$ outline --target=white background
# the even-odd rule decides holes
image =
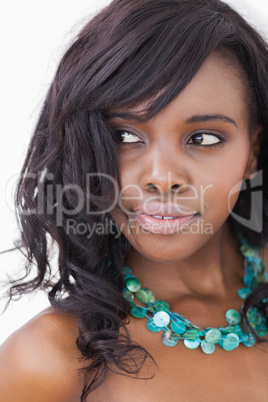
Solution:
[[[0,9],[0,48],[1,56],[0,71],[1,133],[2,145],[0,149],[0,213],[1,217],[0,234],[0,251],[13,247],[13,241],[16,236],[16,227],[13,208],[12,193],[16,176],[21,168],[29,140],[39,113],[43,99],[54,74],[58,62],[71,40],[90,17],[96,13],[103,5],[108,4],[110,0],[77,0],[71,3],[64,0],[48,0],[41,2],[30,0],[12,0],[8,2],[2,2]],[[11,333],[48,305],[46,295],[39,290],[38,295],[28,296],[17,302],[12,303],[6,312],[0,316],[0,344]],[[267,0],[230,0],[226,1],[235,8],[259,30],[264,35],[268,38],[268,7]],[[4,280],[7,274],[14,277],[14,273],[22,264],[22,259],[18,252],[13,252],[0,255],[0,281]],[[4,306],[4,300],[0,305],[0,311]]]

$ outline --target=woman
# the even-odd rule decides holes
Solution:
[[[62,60],[48,94],[29,148],[17,192],[17,205],[21,228],[21,248],[27,252],[27,273],[37,263],[38,273],[34,279],[13,284],[10,297],[38,288],[48,289],[51,308],[41,313],[9,338],[1,348],[1,394],[4,401],[99,401],[166,400],[183,401],[222,400],[266,401],[268,393],[266,374],[268,367],[267,325],[266,312],[268,296],[267,275],[261,258],[267,262],[267,184],[268,54],[266,42],[235,12],[219,0],[116,0],[85,26]],[[52,245],[58,253],[58,274],[51,275],[50,264]]]

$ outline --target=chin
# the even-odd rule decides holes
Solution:
[[[172,242],[165,237],[165,240],[161,239],[158,239],[154,241],[148,239],[148,244],[145,240],[139,243],[131,241],[131,245],[140,255],[149,260],[153,262],[163,263],[167,263],[178,262],[183,260],[188,257],[192,254],[194,250],[192,250],[193,245],[192,241],[187,244],[177,239],[176,243]]]

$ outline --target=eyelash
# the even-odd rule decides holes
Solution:
[[[218,143],[206,145],[198,144],[186,144],[194,147],[205,148],[209,149],[213,149],[222,147],[226,141],[224,137],[223,137],[218,134],[203,131],[192,134],[187,140],[188,141],[196,136],[201,134],[205,134],[210,135],[216,137],[219,141]],[[122,133],[126,132],[135,136],[138,137],[137,135],[128,131],[124,130],[119,130],[115,132],[117,143],[121,146],[128,147],[126,146],[136,147],[140,146],[143,142],[142,141],[132,142],[121,142],[121,137],[120,137]]]

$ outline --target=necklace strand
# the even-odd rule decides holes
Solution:
[[[211,327],[203,329],[193,324],[181,315],[170,310],[170,306],[167,302],[160,300],[156,300],[152,291],[147,288],[143,288],[138,278],[132,274],[132,270],[128,265],[123,268],[124,281],[125,285],[123,295],[129,303],[131,308],[130,313],[137,318],[147,318],[147,327],[150,331],[155,332],[163,331],[162,338],[163,344],[169,347],[175,346],[179,340],[183,340],[184,345],[190,349],[195,349],[200,346],[203,352],[207,354],[214,353],[216,344],[226,351],[231,351],[238,347],[240,343],[248,347],[252,347],[255,343],[255,338],[253,334],[243,332],[241,325],[241,316],[242,306],[240,310],[230,309],[225,313],[225,319],[228,324],[226,327],[214,328]],[[260,283],[268,283],[268,275],[266,272],[264,262],[259,258],[258,249],[252,246],[244,239],[239,235],[241,243],[240,251],[244,258],[244,262],[245,272],[243,280],[245,287],[238,289],[238,295],[244,301]],[[263,312],[256,305],[247,311],[247,317],[251,325],[259,336],[267,336],[266,318]],[[268,298],[263,300],[263,302],[268,302]],[[135,300],[143,304],[138,304]]]

